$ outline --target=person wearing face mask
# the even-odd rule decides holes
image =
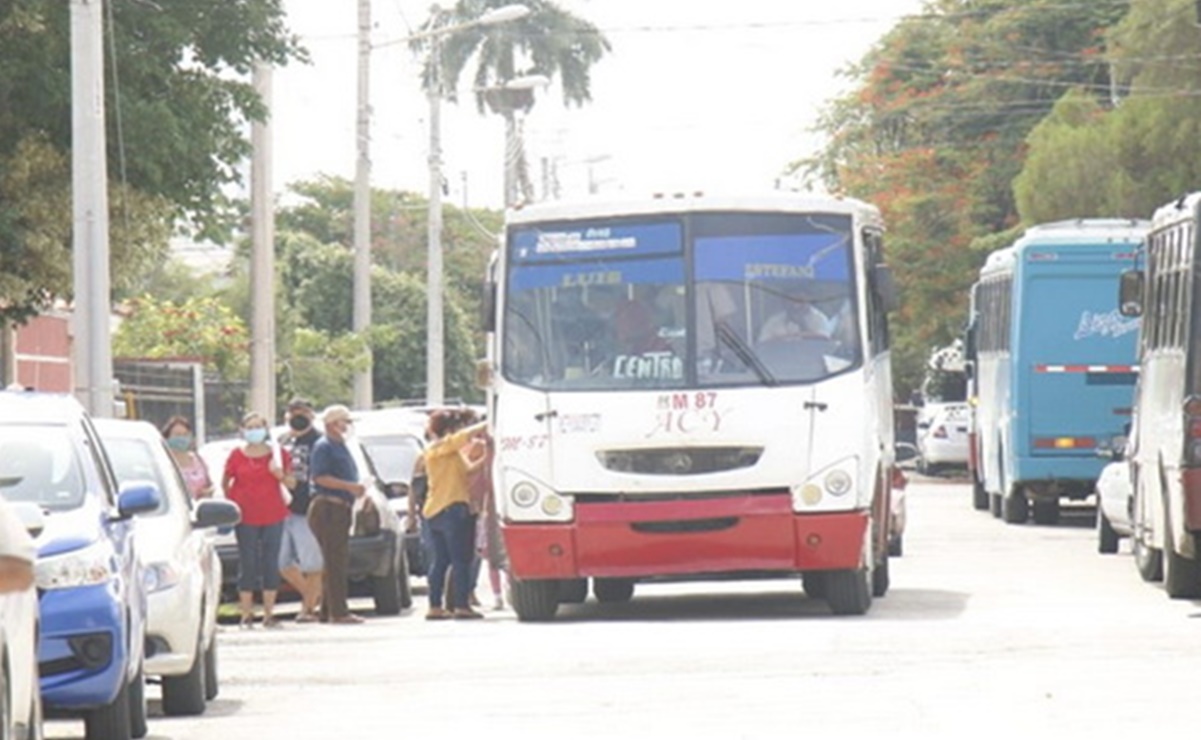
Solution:
[[[213,484],[206,465],[203,460],[195,451],[195,441],[192,424],[184,417],[177,415],[171,417],[160,430],[178,466],[189,492],[194,499],[209,498],[213,492]]]
[[[349,536],[354,501],[366,494],[366,488],[359,480],[359,471],[347,443],[351,425],[351,412],[345,405],[332,405],[325,410],[322,417],[325,433],[314,446],[309,463],[312,499],[309,508],[308,519],[313,532],[320,544],[324,563],[322,586],[322,601],[319,615],[320,621],[336,624],[359,624],[363,619],[350,612],[348,602]]]
[[[274,614],[276,595],[280,582],[279,563],[282,534],[288,511],[281,489],[281,484],[291,489],[297,481],[291,474],[291,457],[286,451],[280,451],[280,464],[275,462],[272,448],[268,440],[268,422],[262,415],[251,411],[242,418],[242,432],[245,445],[232,451],[226,463],[222,485],[228,499],[239,505],[242,517],[235,530],[239,553],[239,572],[238,583],[241,626],[248,629],[254,622],[254,590],[262,590],[263,627],[271,628],[279,626]]]
[[[290,430],[282,443],[290,455],[295,483],[291,490],[292,499],[284,524],[280,555],[280,574],[301,595],[302,603],[301,610],[296,618],[296,622],[311,622],[317,620],[317,608],[321,598],[323,559],[320,546],[308,522],[307,516],[311,500],[311,484],[309,478],[309,464],[314,446],[321,436],[314,422],[315,413],[311,403],[304,399],[295,398],[287,405],[286,420]]]

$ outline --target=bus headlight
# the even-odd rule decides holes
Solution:
[[[554,494],[548,494],[542,501],[541,506],[542,512],[549,516],[557,516],[563,511],[564,503],[562,498]]]
[[[850,475],[844,470],[838,469],[830,472],[824,477],[823,486],[825,491],[835,496],[841,496],[851,491],[852,487],[852,480]]]
[[[532,507],[538,498],[538,492],[535,486],[528,482],[522,482],[514,486],[510,492],[510,497],[514,504],[520,507],[525,508]]]

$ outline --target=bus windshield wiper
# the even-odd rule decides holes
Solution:
[[[724,321],[724,320],[718,319],[714,321],[715,332],[718,338],[730,347],[738,358],[747,366],[753,370],[763,384],[767,386],[777,386],[778,382],[763,362],[737,333]]]

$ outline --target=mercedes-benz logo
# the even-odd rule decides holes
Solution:
[[[691,471],[693,467],[693,460],[690,454],[686,452],[676,452],[667,456],[665,460],[665,465],[669,471],[675,474],[685,474]]]

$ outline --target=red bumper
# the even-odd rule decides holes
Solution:
[[[788,572],[858,568],[861,550],[869,518],[866,511],[803,515],[793,514],[789,494],[680,501],[597,503],[577,505],[574,524],[506,524],[503,534],[512,571],[518,578],[633,577],[760,571]]]

